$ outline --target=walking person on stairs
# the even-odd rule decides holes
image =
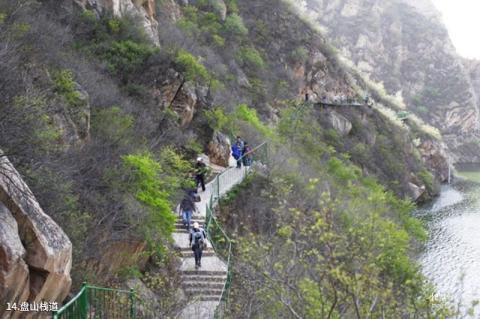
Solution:
[[[205,249],[207,245],[206,236],[206,235],[205,231],[201,228],[197,222],[196,221],[193,225],[193,229],[190,233],[190,239],[189,237],[191,247],[193,252],[194,252],[195,262],[195,269],[197,269],[201,267],[201,261],[203,249]]]
[[[204,162],[202,157],[198,157],[197,160],[195,167],[195,175],[196,185],[197,189],[199,185],[200,184],[202,188],[202,192],[206,190],[205,185],[205,177],[208,171],[208,169],[205,163]]]
[[[183,225],[188,229],[186,230],[190,231],[190,227],[191,221],[193,214],[197,209],[195,203],[194,204],[194,199],[191,195],[187,193],[184,197],[180,204],[180,209]]]

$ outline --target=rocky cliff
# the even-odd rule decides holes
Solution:
[[[20,304],[25,301],[36,302],[62,302],[69,292],[71,283],[70,272],[72,261],[72,245],[66,234],[41,208],[30,190],[18,173],[6,157],[0,154],[0,298],[2,313],[8,302]],[[2,318],[30,318],[23,313],[6,312],[2,314]]]
[[[308,158],[324,169],[329,158],[336,167],[326,181],[346,177],[341,166],[352,167],[351,174],[376,179],[399,197],[421,201],[435,195],[437,183],[445,180],[448,164],[442,143],[415,123],[401,123],[372,91],[373,107],[364,104],[353,107],[323,107],[316,103],[325,99],[364,100],[365,82],[342,65],[324,36],[300,19],[278,0],[225,1],[221,0],[198,1],[64,0],[60,9],[56,0],[19,8],[16,1],[8,0],[12,7],[0,5],[0,16],[7,13],[0,37],[0,87],[9,94],[0,95],[0,144],[32,189],[40,204],[65,231],[74,245],[73,281],[76,287],[84,280],[106,286],[125,284],[124,277],[140,277],[161,303],[166,317],[173,313],[178,302],[178,283],[168,280],[176,276],[175,258],[168,241],[171,211],[182,195],[181,188],[189,184],[190,160],[205,152],[214,164],[227,165],[230,151],[229,135],[240,133],[253,145],[269,139],[283,129],[310,145]],[[59,277],[64,283],[52,298],[62,299],[68,289],[69,242],[62,231],[35,205],[35,214],[23,207],[21,211],[33,220],[28,230],[44,245],[28,246],[22,238],[26,224],[18,219],[19,207],[4,201],[0,213],[5,215],[5,234],[0,241],[10,252],[11,276],[23,279],[29,275],[36,284],[16,290],[10,294],[33,297],[48,289],[51,278]],[[299,118],[304,109],[310,110],[301,125],[276,126],[292,118]],[[296,154],[292,145],[279,145],[289,153]],[[52,260],[50,252],[61,259]],[[29,256],[37,252],[39,260]]]
[[[478,161],[479,148],[464,147],[476,138],[480,125],[477,99],[470,79],[461,59],[455,51],[439,13],[430,0],[414,1],[406,0],[384,1],[365,0],[337,1],[308,0],[296,4],[307,17],[317,25],[340,51],[342,55],[352,62],[364,76],[384,87],[387,93],[394,96],[410,110],[441,130],[457,161]]]

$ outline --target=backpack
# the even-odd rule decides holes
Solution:
[[[198,246],[203,247],[205,242],[202,230],[196,230],[195,232],[194,230],[192,237],[193,237],[193,241],[194,245],[200,245]]]

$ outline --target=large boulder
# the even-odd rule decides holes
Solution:
[[[72,261],[72,245],[69,239],[63,231],[42,209],[29,188],[7,158],[0,153],[0,204],[1,231],[0,240],[0,271],[1,303],[14,300],[18,302],[63,301],[69,292],[71,284],[70,272]],[[29,278],[25,284],[25,276]]]
[[[6,302],[25,300],[29,297],[29,269],[24,259],[26,254],[25,248],[23,246],[19,235],[18,226],[16,221],[9,210],[0,202],[0,301],[4,306]]]
[[[342,115],[334,111],[332,111],[328,113],[328,118],[330,123],[335,130],[342,136],[346,136],[351,132],[352,128],[353,127],[351,122],[346,118]]]
[[[215,132],[212,139],[208,145],[208,156],[211,162],[212,163],[220,166],[227,167],[229,166],[229,161],[231,153],[231,143],[229,138],[225,135],[219,132]]]
[[[180,124],[183,127],[188,126],[192,121],[197,109],[202,103],[206,103],[206,98],[204,95],[208,94],[208,90],[203,90],[199,87],[189,82],[185,82],[181,74],[170,68],[165,74],[164,81],[152,90],[152,96],[156,99],[157,103],[161,109],[171,108],[178,116]]]

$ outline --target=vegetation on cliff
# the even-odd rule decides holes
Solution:
[[[131,17],[113,17],[109,12],[99,16],[92,10],[68,10],[49,1],[42,3],[31,0],[20,6],[15,0],[0,3],[0,89],[7,93],[0,96],[0,147],[23,174],[44,208],[62,227],[74,243],[73,271],[75,288],[84,280],[107,285],[123,285],[127,279],[138,277],[164,301],[161,314],[170,315],[178,308],[175,298],[179,285],[174,265],[176,255],[170,242],[174,219],[173,210],[181,195],[181,189],[190,186],[190,160],[206,150],[214,131],[231,135],[239,133],[253,145],[268,140],[274,149],[269,177],[256,176],[223,210],[224,221],[237,240],[230,316],[242,318],[245,310],[255,317],[337,318],[351,315],[361,317],[446,316],[442,303],[430,298],[431,293],[410,256],[416,243],[425,237],[421,225],[409,215],[413,206],[407,199],[411,182],[428,186],[423,198],[434,196],[437,182],[426,169],[413,140],[430,138],[414,127],[396,126],[382,114],[365,106],[354,109],[322,109],[299,102],[306,90],[318,89],[318,95],[339,90],[352,98],[361,98],[354,78],[332,57],[331,49],[322,37],[294,15],[279,0],[226,1],[227,12],[224,19],[212,1],[199,1],[183,7],[177,4],[179,19],[163,19],[159,28],[160,48],[151,44],[138,23]]]

